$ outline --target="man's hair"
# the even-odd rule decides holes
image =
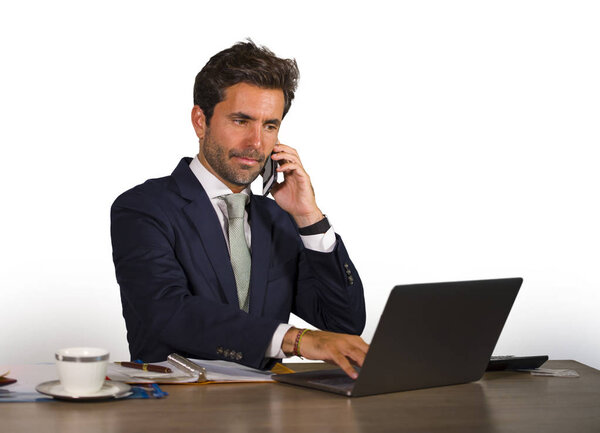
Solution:
[[[290,108],[299,77],[299,71],[295,59],[284,59],[276,57],[273,52],[263,46],[258,46],[248,38],[248,42],[240,42],[214,55],[196,76],[193,95],[194,99],[194,105],[199,105],[205,116],[208,125],[213,114],[215,105],[224,100],[225,90],[229,87],[242,82],[267,89],[282,89],[284,96],[283,118]]]

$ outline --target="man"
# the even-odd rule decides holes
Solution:
[[[310,180],[295,149],[278,142],[278,131],[293,99],[299,73],[295,60],[277,58],[271,51],[250,41],[238,44],[213,56],[195,79],[192,123],[201,146],[195,159],[183,158],[171,176],[149,180],[119,196],[111,208],[111,230],[114,260],[132,358],[150,362],[164,360],[173,351],[194,358],[231,360],[257,368],[267,368],[278,358],[294,355],[336,363],[353,378],[357,375],[351,364],[362,365],[368,345],[358,336],[364,328],[365,312],[362,284],[340,237],[336,235],[317,205]],[[251,194],[249,186],[262,171],[270,157],[279,164],[277,171],[285,176],[283,182],[274,184],[271,192],[275,200]],[[305,331],[287,324],[291,311],[323,331]]]

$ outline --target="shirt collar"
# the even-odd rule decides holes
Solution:
[[[210,199],[214,199],[225,195],[232,194],[232,191],[220,180],[215,176],[199,161],[196,155],[192,160],[189,166],[191,170],[202,186],[209,198]],[[249,185],[241,193],[251,196]]]

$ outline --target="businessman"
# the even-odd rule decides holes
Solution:
[[[147,181],[118,196],[111,209],[111,231],[115,269],[119,285],[131,357],[151,362],[164,360],[172,352],[195,358],[228,360],[258,368],[268,368],[279,358],[295,355],[336,363],[352,377],[357,377],[352,365],[362,365],[368,346],[359,336],[365,325],[365,310],[362,283],[343,243],[317,205],[311,181],[295,149],[278,141],[278,132],[293,100],[299,74],[295,60],[277,58],[270,50],[248,41],[239,43],[213,56],[196,77],[191,121],[199,142],[199,152],[195,158],[183,158],[170,176]],[[252,194],[249,187],[270,161],[274,161],[284,180],[274,183],[271,192],[273,199]],[[291,311],[320,330],[308,331],[287,324]]]

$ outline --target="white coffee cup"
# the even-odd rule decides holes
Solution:
[[[107,350],[99,348],[83,347],[75,347],[58,350],[55,355],[58,373],[61,384],[66,391],[76,396],[82,396],[92,394],[98,391],[102,388],[105,379],[109,353]]]

